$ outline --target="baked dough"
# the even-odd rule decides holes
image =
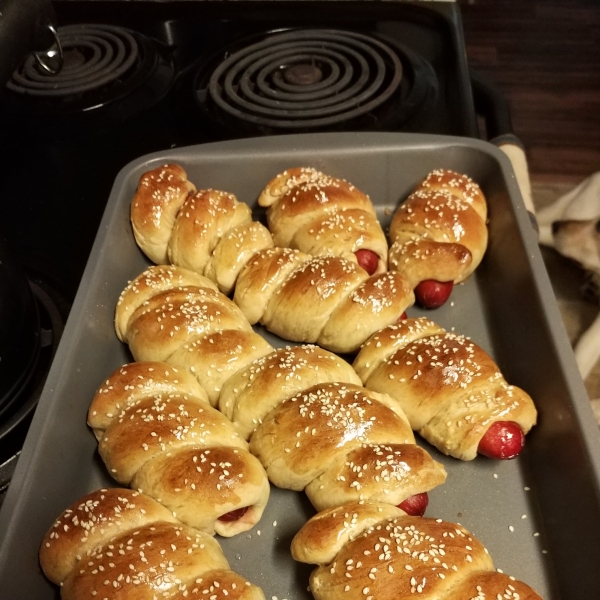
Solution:
[[[520,388],[508,384],[493,359],[473,342],[463,336],[448,332],[426,318],[405,320],[383,329],[368,340],[356,357],[353,365],[366,388],[392,396],[403,409],[413,429],[444,453],[463,460],[471,460],[476,457],[479,444],[492,423],[509,421],[518,424],[525,434],[536,424],[537,412],[530,396]]]
[[[128,489],[111,488],[98,490],[84,496],[61,514],[47,532],[41,545],[39,556],[43,573],[54,583],[61,586],[61,599],[68,600],[97,597],[110,599],[135,598],[183,598],[201,592],[211,586],[224,589],[227,597],[242,600],[265,600],[262,591],[241,576],[231,571],[218,543],[212,536],[181,523],[170,512],[148,496]]]
[[[239,274],[234,300],[252,324],[258,322],[282,338],[297,342],[315,343],[336,353],[354,353],[368,337],[383,327],[395,322],[414,302],[414,295],[406,279],[400,273],[384,273],[370,277],[355,263],[334,256],[312,257],[297,250],[276,248],[257,253]]]
[[[189,194],[180,204],[175,205],[161,224],[159,245],[164,246],[167,227],[172,225],[167,242],[168,260],[175,265],[208,278],[225,294],[232,296],[252,325],[258,322],[282,338],[295,342],[316,343],[338,353],[355,352],[370,334],[396,321],[415,300],[408,281],[401,273],[386,274],[387,244],[369,198],[352,185],[309,169],[304,171],[303,189],[291,189],[288,184],[272,186],[268,222],[285,225],[292,216],[304,224],[293,237],[299,241],[291,245],[308,251],[275,248],[270,232],[261,224],[252,220],[249,207],[227,192],[208,189]],[[133,207],[147,206],[155,199],[158,214],[170,198],[170,189],[162,184],[166,167],[144,174],[133,200],[131,215],[134,232],[141,228],[135,220],[145,213]],[[374,277],[359,265],[356,253],[372,251],[378,255]],[[162,337],[165,349],[135,359],[165,360],[165,353],[179,342]],[[211,287],[190,276],[172,275],[189,282],[178,286],[201,287],[206,295]],[[118,326],[120,339],[133,310],[120,310]],[[306,213],[316,217],[317,209],[324,211],[316,229],[306,221]],[[157,282],[157,274],[147,274],[153,281],[146,285],[140,281],[135,285],[144,292]],[[290,242],[277,228],[276,241],[285,246]],[[136,291],[126,291],[121,304],[127,305]],[[275,197],[275,190],[286,188],[291,195]],[[174,170],[183,181],[186,174],[178,167]],[[145,252],[150,243],[146,239],[141,247]],[[315,237],[322,241],[320,248],[315,245]],[[302,203],[304,213],[295,215]],[[137,346],[127,339],[134,353]],[[145,342],[136,345],[147,348]]]
[[[360,386],[335,382],[312,386],[286,400],[268,414],[252,435],[249,450],[259,458],[272,482],[279,487],[296,490],[304,490],[317,510],[339,505],[352,500],[373,499],[396,505],[415,495],[427,492],[445,481],[446,473],[442,465],[433,460],[425,451],[415,445],[414,437],[405,416],[392,399],[367,390]]]
[[[251,529],[260,519],[268,501],[270,488],[267,476],[259,461],[248,450],[248,444],[229,420],[209,404],[206,393],[189,373],[165,363],[153,362],[138,362],[118,368],[97,391],[88,410],[88,423],[99,440],[99,453],[112,477],[118,482],[143,492],[159,502],[186,524],[207,533],[229,537]],[[237,510],[236,518],[228,518]]]
[[[411,600],[416,597],[426,600],[464,600],[497,599],[541,600],[540,596],[529,586],[508,576],[494,571],[492,559],[480,541],[462,526],[442,520],[408,516],[399,509],[373,502],[355,502],[321,512],[308,521],[292,540],[292,554],[297,561],[319,565],[310,576],[310,588],[316,600]]]
[[[276,246],[294,248],[314,256],[335,255],[357,262],[357,251],[370,251],[376,255],[376,266],[372,274],[384,273],[387,269],[388,244],[370,198],[353,185],[342,179],[336,178],[309,167],[296,167],[285,170],[268,183],[258,198],[259,205],[267,208],[267,221]]]
[[[487,216],[487,206],[485,198],[479,186],[467,176],[450,170],[438,169],[430,173],[398,208],[393,217],[389,231],[390,244],[389,261],[390,270],[399,271],[407,277],[413,289],[424,280],[459,283],[464,282],[480,263],[486,250],[488,237],[486,222]]]
[[[125,323],[122,336],[139,362],[119,368],[99,390],[91,406],[88,421],[99,439],[99,451],[114,479],[144,491],[176,512],[184,522],[195,527],[220,532],[225,528],[219,516],[249,506],[245,515],[226,527],[229,536],[258,521],[265,501],[266,467],[274,485],[305,491],[317,508],[362,497],[386,498],[388,502],[399,504],[412,497],[424,494],[445,481],[445,469],[417,446],[405,416],[392,398],[366,391],[349,363],[331,352],[312,344],[274,349],[253,331],[235,304],[215,289],[189,285],[168,289],[161,283],[153,297],[146,273],[128,285],[116,310],[130,315],[127,320],[117,315],[116,323]],[[327,420],[310,428],[316,436],[322,427],[328,442],[314,438],[314,454],[305,456],[307,465],[311,460],[319,467],[298,483],[292,469],[282,478],[269,455],[272,450],[298,444],[309,424],[296,423],[284,430],[279,425],[280,415],[305,395],[321,398],[333,394],[328,412],[343,423],[343,416],[336,416],[340,403],[350,402],[346,410],[355,411],[351,421],[356,431],[328,429]],[[227,500],[227,494],[214,494],[214,479],[197,474],[205,447],[213,454],[226,451],[242,457],[246,474],[232,485],[237,494],[235,502]],[[168,269],[168,280],[187,282],[179,267],[153,267],[150,280],[161,280],[156,270]],[[365,466],[360,481],[350,475],[355,461]],[[244,453],[250,437],[259,468]],[[345,312],[338,323],[341,330],[351,313]],[[238,464],[237,456],[216,463]],[[192,484],[202,492],[200,497],[188,490]],[[392,280],[394,274],[382,274],[378,280]],[[361,272],[354,263],[347,263],[354,274]],[[360,433],[372,430],[379,433],[373,437]],[[272,262],[268,262],[267,276],[272,276]],[[324,326],[315,318],[317,332]],[[284,256],[295,251],[280,249]],[[309,315],[302,320],[312,326]],[[277,443],[271,450],[269,444],[276,438]],[[333,256],[322,261],[338,261]],[[294,326],[303,327],[301,319]]]

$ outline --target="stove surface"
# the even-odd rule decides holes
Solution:
[[[441,3],[344,3],[343,8],[337,3],[303,2],[247,2],[225,3],[68,2],[55,3],[67,65],[59,77],[43,83],[30,64],[34,82],[27,88],[26,72],[7,86],[2,99],[0,154],[7,175],[0,180],[0,194],[15,201],[2,203],[0,214],[7,238],[26,268],[44,274],[68,300],[74,298],[112,183],[119,169],[137,156],[160,149],[226,139],[307,131],[356,130],[410,131],[476,136],[476,126],[457,6]],[[296,94],[287,93],[286,82],[270,97],[274,86],[262,93],[254,80],[250,82],[260,103],[241,100],[246,72],[233,61],[236,52],[247,58],[247,46],[273,44],[270,40],[301,34],[303,29],[315,30],[317,24],[321,33],[303,53],[317,52],[322,78],[332,80],[331,69],[350,67],[357,96],[347,96],[347,119],[331,108],[332,94],[341,95],[325,80],[294,87],[320,96],[298,110]],[[102,54],[109,43],[102,36],[124,36],[122,44],[135,47],[134,67],[116,61],[115,73],[107,75]],[[80,72],[86,61],[102,81],[95,88]],[[365,40],[368,54],[376,44],[380,56],[363,58],[360,53]],[[401,61],[399,82],[395,78],[392,54]],[[344,36],[355,45],[344,49],[338,37]],[[225,81],[237,67],[239,80]],[[225,97],[228,86],[235,96],[233,102]],[[326,30],[335,30],[329,40],[323,41]],[[290,113],[302,116],[295,122],[286,115]],[[256,110],[250,117],[235,114]],[[278,63],[271,71],[283,72]],[[73,27],[85,23],[83,32]],[[368,75],[359,72],[366,65]],[[114,55],[122,50],[109,48]]]

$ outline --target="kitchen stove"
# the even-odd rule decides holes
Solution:
[[[0,416],[0,477],[7,482],[79,282],[115,177],[128,162],[147,153],[172,147],[245,137],[321,131],[406,131],[477,137],[477,125],[457,5],[445,2],[254,2],[96,2],[57,0],[55,6],[64,61],[62,72],[54,77],[43,70],[33,56],[28,58],[9,81],[0,98],[0,161],[3,171],[0,181],[0,232],[29,277],[41,305],[42,359],[30,377],[31,384],[12,403],[12,411]]]

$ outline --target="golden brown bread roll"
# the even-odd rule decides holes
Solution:
[[[238,352],[236,364],[244,364],[272,349],[259,335],[255,333],[239,308],[204,278],[182,268],[169,266],[152,266],[130,282],[120,296],[116,309],[115,324],[120,339],[127,343],[136,360],[169,362],[177,366],[181,366],[201,380],[205,374],[206,364],[204,360],[210,353],[202,342],[209,344],[220,343],[222,349],[229,345],[229,352],[235,354],[235,348],[241,344],[245,352]],[[206,376],[207,385],[213,390],[221,384],[222,377],[212,371],[212,376]],[[237,335],[226,336],[225,341],[215,334],[225,331],[237,331]],[[210,284],[204,285],[199,281],[194,284],[187,283],[195,277],[199,277]],[[212,402],[216,404],[215,394],[211,392]]]
[[[246,204],[238,202],[234,195],[226,192],[214,190],[201,190],[188,198],[177,215],[169,243],[169,259],[171,263],[203,274],[216,283],[221,291],[228,294],[233,290],[238,272],[256,251],[274,246],[271,235],[263,225],[253,221],[250,209]]]
[[[205,402],[208,400],[206,393],[194,377],[185,371],[160,362],[147,362],[125,365],[115,370],[107,380],[98,388],[88,413],[88,424],[94,432],[97,438],[101,437],[103,432],[118,415],[125,409],[135,404],[139,399],[156,394],[182,394],[196,397]]]
[[[488,236],[486,224],[487,206],[482,192],[478,185],[467,176],[448,170],[440,169],[431,172],[399,207],[393,217],[389,232],[391,245],[389,253],[389,269],[403,273],[409,279],[412,288],[417,288],[417,297],[425,307],[435,308],[445,302],[453,285],[465,281],[480,263],[486,250]],[[433,292],[428,289],[429,284],[438,286]]]
[[[262,357],[272,353],[273,348],[264,338],[251,331],[233,329],[216,331],[184,344],[167,359],[169,363],[188,369],[196,378],[207,394],[211,405],[216,406],[220,397],[222,388],[227,381],[240,370]]]
[[[251,528],[259,521],[266,506],[270,490],[266,473],[257,459],[248,452],[248,444],[228,419],[210,405],[206,394],[190,374],[165,363],[153,362],[126,365],[116,370],[98,390],[88,411],[88,423],[99,439],[99,452],[111,476],[121,484],[130,485],[157,500],[186,524],[208,533],[232,536]]]
[[[128,319],[116,318],[117,323],[125,322],[123,339],[129,343],[135,357],[147,356],[151,350],[160,354],[149,355],[176,364],[172,368],[160,362],[139,363],[119,368],[100,389],[90,408],[89,423],[100,440],[100,453],[116,481],[139,487],[177,512],[189,502],[180,495],[169,492],[182,486],[174,481],[173,465],[192,455],[198,460],[193,448],[219,446],[243,448],[239,443],[250,437],[261,424],[268,423],[281,404],[315,386],[352,386],[357,394],[371,394],[364,402],[370,409],[379,408],[402,429],[380,439],[361,438],[360,448],[348,443],[341,454],[330,447],[316,445],[313,460],[329,467],[316,473],[300,487],[275,476],[271,480],[277,485],[301,489],[315,479],[306,491],[316,506],[365,496],[388,496],[388,502],[402,503],[414,497],[419,497],[418,511],[426,509],[426,492],[445,481],[445,472],[428,454],[415,446],[412,432],[391,400],[361,390],[359,377],[348,363],[327,350],[311,345],[273,349],[262,340],[247,344],[238,336],[258,337],[243,320],[225,318],[233,302],[210,288],[198,303],[189,300],[205,293],[203,288],[188,285],[170,290],[160,285],[154,297],[146,284],[147,276],[142,274],[121,297],[117,311],[127,311]],[[349,459],[369,466],[369,473],[364,473],[364,490],[356,483],[341,484]],[[239,496],[248,500],[248,519],[262,507],[261,487],[256,485]],[[219,513],[230,507],[224,497],[207,517],[220,533]],[[279,436],[282,444],[297,439],[298,431],[289,430]],[[376,415],[360,409],[366,417],[361,429],[372,427]],[[179,268],[169,267],[169,278],[186,282]],[[236,351],[218,353],[220,340],[228,347],[236,343]],[[182,520],[196,527],[205,527],[204,520],[189,521],[185,512]],[[207,314],[207,307],[218,304],[218,314],[212,311],[208,320],[197,316]],[[149,393],[152,387],[146,380],[159,381],[156,394]],[[265,452],[256,454],[265,465],[270,464]],[[208,401],[218,406],[222,414],[211,411]],[[159,278],[156,270],[168,267],[153,267],[152,280]],[[238,438],[230,434],[229,425],[242,435]],[[198,515],[201,503],[190,500]],[[214,387],[207,394],[203,389],[207,383]],[[347,263],[355,273],[360,269],[352,263]],[[166,414],[171,417],[159,422],[159,417]],[[144,289],[144,294],[133,293],[134,289]],[[173,417],[179,425],[175,429],[171,423]],[[390,274],[382,274],[381,279],[390,279]],[[186,471],[183,463],[176,471]],[[169,481],[169,490],[165,489],[164,480]],[[209,373],[218,373],[216,381]],[[323,260],[338,261],[334,256]],[[173,368],[182,375],[172,375]]]
[[[255,254],[240,273],[233,298],[251,323],[259,322],[272,332],[290,341],[315,343],[337,353],[354,353],[370,335],[381,328],[396,321],[414,301],[414,295],[405,278],[400,273],[385,273],[369,277],[366,272],[355,263],[333,256],[313,258],[296,250],[276,248]]]
[[[446,475],[444,468],[414,443],[414,437],[404,415],[391,398],[367,390],[357,385],[336,382],[315,385],[287,399],[267,415],[251,436],[250,449],[260,460],[274,485],[289,489],[304,490],[317,510],[364,498],[373,498],[398,506],[413,496],[425,493],[444,482]]]
[[[232,572],[227,561],[215,539],[206,533],[185,525],[173,517],[169,511],[147,496],[127,489],[99,489],[81,498],[59,516],[48,531],[41,545],[39,555],[41,567],[47,578],[61,587],[61,599],[68,600],[97,597],[109,599],[136,598],[145,599],[160,598],[184,598],[213,586],[222,587],[230,597],[246,600],[265,600],[262,591],[239,575]]]
[[[125,336],[131,316],[138,307],[158,293],[188,286],[195,286],[206,291],[210,290],[217,291],[216,285],[211,281],[201,275],[185,269],[164,265],[150,267],[128,284],[121,294],[118,300],[115,315],[115,329],[118,337],[121,341],[125,341]]]
[[[385,275],[385,270],[387,246],[369,199],[350,184],[318,174],[317,180],[308,183],[304,205],[326,205],[326,212],[344,208],[334,216],[328,216],[323,225],[329,234],[321,236],[329,247],[332,238],[341,241],[346,237],[342,214],[356,226],[369,218],[381,235],[376,249],[380,256],[377,269],[366,269],[379,274],[371,278],[366,270],[359,266],[356,254],[370,252],[362,247],[355,251],[316,250],[312,245],[306,247],[312,254],[329,255],[313,257],[298,250],[274,249],[270,233],[260,224],[251,220],[250,209],[227,192],[203,190],[189,196],[174,217],[168,252],[169,259],[174,264],[201,274],[217,284],[219,290],[230,295],[235,288],[234,299],[251,323],[259,322],[282,338],[297,342],[317,343],[336,352],[355,352],[370,334],[395,321],[414,301],[414,296],[406,279],[399,273]],[[273,214],[284,212],[281,223],[299,207],[294,196],[289,202],[283,197],[271,207]],[[160,353],[145,353],[143,360],[165,360],[165,353],[178,344],[177,340],[167,340],[164,333],[162,344],[156,343]],[[121,304],[127,305],[134,294],[147,293],[152,286],[159,284],[156,274],[149,274],[150,283],[137,282],[138,289],[126,292]],[[160,179],[156,172],[143,178],[132,204],[137,206],[148,193],[149,182]],[[190,277],[171,275],[170,278],[179,277],[178,287],[200,287],[206,295],[214,288]],[[132,317],[132,309],[120,311],[118,326],[121,340],[127,323]],[[157,197],[157,211],[166,201],[160,198],[165,191],[159,185],[150,198]],[[327,203],[314,200],[315,185],[320,186],[318,195],[327,194]],[[357,231],[358,240],[369,245],[370,233]],[[134,352],[137,344],[127,340]],[[304,234],[311,238],[312,226]],[[132,210],[132,220],[138,214]]]
[[[540,596],[529,586],[493,570],[493,563],[485,547],[461,525],[444,521],[406,515],[399,509],[391,510],[387,506],[374,502],[355,502],[321,512],[308,521],[292,540],[292,554],[296,560],[319,565],[310,578],[310,588],[316,600],[406,600],[417,597],[426,600],[482,600],[486,599],[541,600]]]
[[[130,216],[134,233],[139,246],[153,262],[160,264],[169,263],[207,276],[219,286],[220,291],[228,294],[232,291],[239,271],[254,253],[273,246],[273,240],[266,227],[252,220],[251,210],[246,204],[240,203],[234,195],[223,191],[210,189],[197,191],[194,185],[188,181],[185,171],[178,165],[167,165],[145,173],[142,177],[132,200]],[[173,185],[165,182],[170,179],[176,180],[179,193],[175,202]]]
[[[536,422],[537,413],[532,400],[526,392],[507,383],[495,362],[478,346],[463,336],[447,332],[427,318],[405,320],[381,330],[367,341],[355,359],[353,366],[366,387],[393,397],[404,410],[413,429],[444,453],[465,460],[472,460],[479,452],[495,458],[513,458],[521,451],[525,435]]]
[[[294,248],[314,256],[335,255],[359,263],[370,275],[387,271],[387,242],[369,197],[354,186],[344,180],[329,176],[313,168],[297,167],[282,172],[269,182],[258,198],[259,206],[268,207],[267,214],[268,224],[276,246]]]

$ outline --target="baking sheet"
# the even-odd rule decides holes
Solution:
[[[473,277],[454,290],[450,302],[433,312],[410,308],[409,316],[428,315],[446,328],[469,336],[496,359],[509,382],[528,390],[539,409],[539,423],[528,436],[525,448],[518,460],[499,462],[480,457],[466,464],[443,456],[423,441],[418,442],[448,469],[447,483],[431,492],[427,515],[461,523],[483,541],[499,569],[532,585],[546,600],[600,598],[600,439],[509,160],[493,146],[476,140],[426,135],[341,133],[274,137],[218,143],[166,151],[140,158],[124,168],[116,180],[82,282],[0,516],[0,598],[8,600],[58,598],[58,589],[43,578],[36,556],[43,535],[58,514],[85,493],[102,486],[115,486],[98,456],[96,440],[86,425],[86,412],[96,388],[117,366],[132,360],[127,348],[116,339],[113,327],[114,308],[122,288],[150,264],[135,244],[128,218],[129,204],[141,173],[167,162],[181,163],[197,187],[224,189],[252,205],[267,181],[285,168],[307,165],[347,179],[370,195],[385,226],[397,205],[429,170],[444,167],[467,173],[482,186],[490,207],[490,241],[486,256]],[[221,542],[232,568],[263,588],[267,599],[307,600],[310,566],[295,563],[288,553],[292,537],[314,511],[303,494],[274,489],[262,521],[249,533]],[[274,345],[284,343],[266,334]]]

